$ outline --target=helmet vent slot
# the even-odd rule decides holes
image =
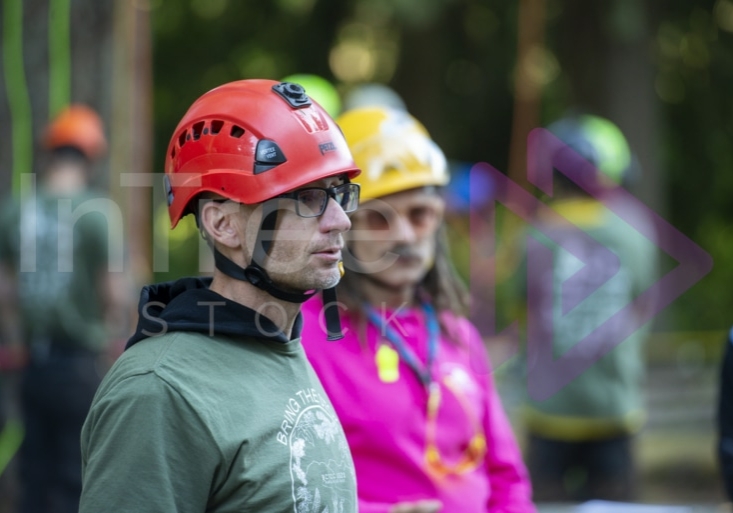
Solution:
[[[233,125],[230,132],[231,137],[237,138],[241,138],[244,135],[245,131],[244,129],[236,125]]]
[[[213,120],[211,123],[211,134],[213,135],[217,135],[221,130],[224,124],[224,121],[220,120]]]
[[[198,140],[201,136],[203,129],[205,123],[202,120],[201,122],[195,123],[192,127],[192,132],[193,140]]]
[[[187,135],[188,131],[187,130],[180,134],[178,142],[179,143],[179,147],[183,147],[187,139]]]

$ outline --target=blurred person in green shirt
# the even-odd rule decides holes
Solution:
[[[124,336],[128,286],[124,278],[120,218],[117,206],[91,185],[95,166],[105,154],[107,145],[101,118],[88,106],[77,104],[65,108],[47,126],[42,140],[44,167],[41,173],[23,175],[22,198],[5,202],[0,219],[0,269],[4,285],[0,305],[0,317],[4,343],[16,360],[25,362],[20,383],[20,406],[25,435],[20,451],[19,472],[21,489],[19,511],[23,513],[51,512],[60,513],[77,511],[81,484],[80,434],[82,425],[101,377],[102,357],[111,338]]]
[[[553,196],[534,221],[531,233],[546,254],[526,271],[535,275],[533,290],[527,292],[527,299],[538,314],[527,321],[536,323],[532,335],[538,344],[551,344],[553,358],[561,358],[571,350],[579,374],[572,379],[560,375],[549,378],[558,382],[558,390],[541,397],[529,397],[523,409],[525,426],[528,438],[527,459],[537,501],[632,500],[637,493],[633,441],[645,420],[642,388],[644,375],[643,342],[649,331],[649,323],[640,322],[653,306],[653,301],[633,301],[655,282],[657,271],[656,244],[641,233],[654,233],[646,212],[632,204],[620,203],[611,193],[633,169],[631,151],[621,131],[610,120],[590,115],[573,115],[555,122],[547,128],[565,144],[556,153],[573,151],[588,162],[582,166],[582,184],[574,182],[555,170],[553,174]],[[528,350],[527,373],[547,371],[540,360]],[[624,220],[617,214],[624,211]]]

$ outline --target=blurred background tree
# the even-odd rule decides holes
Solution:
[[[384,82],[402,95],[409,110],[422,120],[451,159],[467,162],[484,161],[522,181],[524,137],[529,129],[551,121],[570,108],[582,108],[614,120],[626,134],[643,172],[631,187],[634,194],[713,255],[716,265],[712,273],[675,303],[660,325],[677,329],[721,329],[729,324],[733,293],[727,286],[733,278],[733,267],[721,265],[733,251],[731,232],[733,179],[729,174],[733,158],[733,97],[733,2],[729,0],[641,1],[524,0],[516,3],[493,0],[282,0],[260,3],[219,0],[154,0],[149,3],[153,31],[155,139],[155,170],[161,170],[166,143],[187,105],[205,90],[230,80],[259,77],[276,79],[295,72],[315,73],[332,80],[343,94],[361,82]],[[197,271],[198,262],[181,261],[171,252],[169,272],[156,274],[161,279]],[[193,252],[198,244],[189,225],[170,244],[187,244]]]
[[[97,3],[91,0],[4,0],[2,12],[3,80],[0,84],[0,185],[8,189],[20,172],[36,169],[32,149],[45,120],[68,101],[83,101],[97,108],[107,119],[114,149],[99,181],[123,204],[133,229],[129,241],[135,273],[144,281],[153,272],[158,281],[211,268],[199,254],[194,226],[185,223],[167,240],[160,194],[151,208],[149,187],[130,187],[121,173],[162,171],[166,143],[186,107],[203,92],[225,81],[257,77],[277,79],[296,72],[316,73],[332,81],[343,95],[362,82],[385,83],[402,95],[407,106],[424,123],[451,159],[461,162],[488,162],[524,184],[525,133],[576,107],[610,118],[625,132],[642,169],[640,179],[630,186],[634,194],[711,254],[717,264],[707,278],[680,297],[658,323],[662,328],[692,330],[726,328],[733,306],[733,267],[720,264],[732,258],[733,179],[728,175],[733,162],[733,98],[733,0],[610,0],[604,3],[573,0],[285,0],[258,3],[227,0],[140,0]]]

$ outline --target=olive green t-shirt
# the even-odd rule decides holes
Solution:
[[[644,416],[642,385],[645,371],[643,344],[650,330],[650,322],[640,322],[645,313],[653,311],[655,298],[649,294],[643,302],[636,299],[653,285],[657,276],[658,256],[654,241],[641,234],[654,232],[645,212],[634,205],[610,203],[616,210],[611,210],[606,204],[589,199],[567,199],[551,203],[554,209],[573,224],[564,225],[546,221],[544,227],[561,245],[538,233],[537,239],[552,251],[552,267],[547,280],[534,290],[534,300],[543,313],[540,333],[552,335],[553,354],[557,359],[573,349],[581,372],[551,396],[542,400],[530,400],[526,424],[531,431],[549,438],[573,441],[606,438],[634,432],[641,428]],[[578,237],[580,230],[588,236],[587,241]],[[623,210],[627,218],[622,219],[615,212]]]
[[[357,509],[355,471],[343,430],[319,381],[306,358],[299,339],[284,343],[252,338],[215,336],[185,332],[175,332],[142,340],[124,352],[100,385],[82,432],[83,484],[80,513],[237,512],[355,513]]]

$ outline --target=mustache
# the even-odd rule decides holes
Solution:
[[[387,252],[396,255],[401,258],[405,258],[409,259],[414,258],[419,258],[420,256],[419,252],[415,251],[412,247],[405,245],[396,245]]]

